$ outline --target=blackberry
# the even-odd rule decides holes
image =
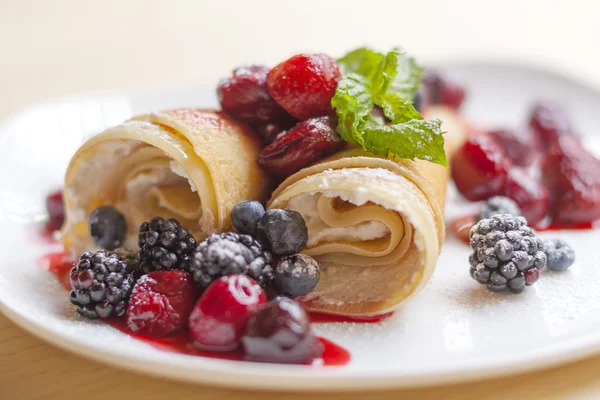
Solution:
[[[483,219],[473,226],[470,232],[470,241],[473,252],[469,257],[470,273],[473,279],[482,284],[487,285],[489,290],[497,292],[507,289],[515,293],[523,292],[525,285],[532,285],[539,276],[539,272],[546,264],[546,256],[542,240],[536,237],[524,218],[506,214],[497,214],[488,219]]]
[[[269,252],[263,250],[262,246],[249,235],[228,232],[219,234],[213,234],[199,244],[189,268],[196,283],[204,290],[214,281],[222,276],[234,274],[244,274],[249,276],[266,289],[273,277],[273,270],[271,266],[271,256]]]
[[[94,253],[90,252],[84,253],[70,272],[70,281],[72,289],[69,296],[72,303],[77,306],[77,312],[84,317],[92,319],[102,318],[103,319],[115,316],[122,317],[125,313],[134,282],[134,278],[127,270],[127,266],[118,254],[101,250]]]
[[[133,275],[136,280],[140,278],[142,274],[140,266],[139,256],[139,252],[134,250],[122,248],[118,248],[113,251],[113,253],[117,254],[126,265],[127,267],[127,272]]]
[[[559,271],[568,269],[575,261],[575,254],[573,249],[565,242],[559,239],[549,239],[544,241],[544,251],[547,257],[547,265],[550,270]]]
[[[187,270],[197,243],[194,237],[175,219],[171,219],[165,220],[160,217],[154,217],[149,222],[145,222],[140,226],[138,240],[138,244],[140,248],[139,258],[140,262],[140,269],[143,275],[152,271],[159,270],[182,269]]]
[[[493,196],[483,203],[482,208],[476,216],[475,222],[477,222],[483,219],[490,218],[494,215],[503,214],[510,214],[514,216],[521,216],[521,211],[519,207],[516,202],[511,199],[507,197],[501,196]]]

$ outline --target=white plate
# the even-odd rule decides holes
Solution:
[[[600,352],[600,263],[596,247],[600,240],[600,231],[561,232],[551,234],[567,239],[576,249],[578,260],[570,270],[562,273],[544,272],[540,281],[520,295],[491,293],[469,278],[467,259],[469,248],[450,237],[446,243],[431,282],[419,296],[388,320],[377,324],[319,324],[315,326],[317,333],[351,350],[352,360],[348,366],[323,368],[246,363],[203,358],[162,352],[104,325],[81,320],[73,311],[65,292],[51,276],[36,265],[36,259],[52,248],[32,240],[32,230],[45,218],[44,196],[59,185],[71,154],[85,138],[134,114],[162,108],[187,105],[211,106],[215,103],[212,86],[200,89],[131,95],[115,93],[85,95],[39,104],[21,112],[3,126],[0,133],[0,305],[7,316],[34,334],[65,349],[117,366],[183,380],[247,388],[308,390],[319,389],[356,389],[427,385],[504,375],[550,366]],[[577,127],[594,150],[600,150],[599,136],[594,131],[600,127],[600,93],[549,73],[520,67],[491,65],[455,65],[445,68],[450,76],[469,86],[469,99],[464,110],[472,119],[512,126],[524,122],[530,103],[537,97],[550,97],[564,102],[572,113]],[[465,205],[451,189],[447,207],[449,217],[459,214]]]

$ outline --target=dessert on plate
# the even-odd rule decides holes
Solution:
[[[491,290],[519,292],[539,279],[541,269],[565,270],[574,262],[574,253],[564,241],[542,242],[527,224],[538,226],[548,213],[559,222],[580,223],[586,210],[597,210],[587,195],[565,207],[564,198],[548,195],[566,189],[570,194],[580,188],[568,180],[590,167],[575,163],[569,151],[579,147],[575,137],[566,138],[550,125],[551,117],[532,119],[535,131],[554,130],[551,138],[541,135],[535,145],[541,148],[553,140],[551,157],[574,168],[545,173],[542,185],[523,167],[538,164],[524,137],[499,131],[477,135],[458,110],[466,94],[462,88],[430,71],[423,72],[413,59],[397,49],[384,54],[361,47],[336,60],[325,54],[298,54],[271,68],[257,64],[237,68],[216,87],[221,110],[187,108],[154,112],[134,117],[91,138],[74,154],[66,173],[64,191],[48,197],[49,229],[58,230],[67,255],[59,258],[75,311],[84,318],[101,319],[131,336],[188,354],[239,360],[301,364],[342,365],[350,360],[349,352],[312,332],[311,321],[339,320],[375,322],[387,317],[427,284],[435,269],[445,237],[444,205],[450,177],[467,200],[485,201],[479,214],[462,218],[463,232],[473,251],[469,258],[471,276]]]

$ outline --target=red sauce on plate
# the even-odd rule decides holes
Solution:
[[[344,322],[367,323],[377,323],[387,319],[393,315],[393,311],[382,315],[369,317],[352,316],[348,316],[334,315],[315,312],[310,312],[310,319],[312,323],[325,323]]]
[[[183,354],[229,360],[244,360],[243,354],[240,350],[231,352],[214,352],[200,349],[194,346],[192,336],[186,331],[166,338],[154,338],[136,334],[131,332],[127,329],[123,320],[111,320],[106,322],[112,327],[136,339],[144,342],[160,350]],[[69,274],[76,261],[66,253],[61,251],[46,254],[38,260],[38,265],[55,276],[58,281],[67,291],[71,290]],[[351,355],[347,350],[324,338],[319,338],[325,349],[321,357],[313,361],[313,365],[338,366],[346,365],[351,360]],[[325,316],[315,318],[313,314],[313,322],[340,322],[342,318],[328,318],[330,321],[325,321]],[[378,318],[369,319],[361,322],[376,322],[387,317],[387,314]]]
[[[467,214],[467,215],[453,219],[447,225],[449,231],[457,238],[461,241],[467,244],[470,244],[469,233],[471,228],[474,223],[475,218],[475,214]],[[591,230],[600,227],[600,221],[593,222],[589,222],[582,224],[569,226],[551,225],[553,224],[536,226],[533,228],[537,231],[547,231],[570,230]]]
[[[194,344],[191,335],[186,331],[164,338],[154,338],[130,332],[126,327],[124,321],[120,320],[112,320],[106,322],[112,327],[129,336],[148,344],[157,349],[170,352],[189,355],[228,360],[241,361],[245,359],[241,350],[226,352],[216,352],[199,349]],[[346,365],[351,360],[351,355],[347,350],[324,338],[319,338],[324,347],[324,351],[321,357],[313,361],[313,365],[338,366]]]

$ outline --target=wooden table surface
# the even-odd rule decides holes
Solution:
[[[496,59],[539,64],[585,80],[600,82],[600,54],[597,50],[600,28],[597,19],[600,5],[589,1],[506,0],[500,3],[475,0],[365,1],[357,0],[324,1],[320,0],[184,1],[107,0],[93,3],[80,0],[35,1],[29,0],[1,0],[0,8],[0,120],[29,103],[69,93],[110,88],[144,89],[213,83],[235,65],[255,61],[272,64],[298,51],[321,51],[337,54],[360,45],[372,45],[383,50],[399,43],[423,60],[458,58]],[[0,314],[0,399],[146,399],[273,399],[277,398],[344,399],[449,399],[600,398],[600,357],[530,374],[466,384],[422,389],[362,393],[300,394],[269,394],[190,385],[140,375],[108,367],[53,347],[32,336]]]

